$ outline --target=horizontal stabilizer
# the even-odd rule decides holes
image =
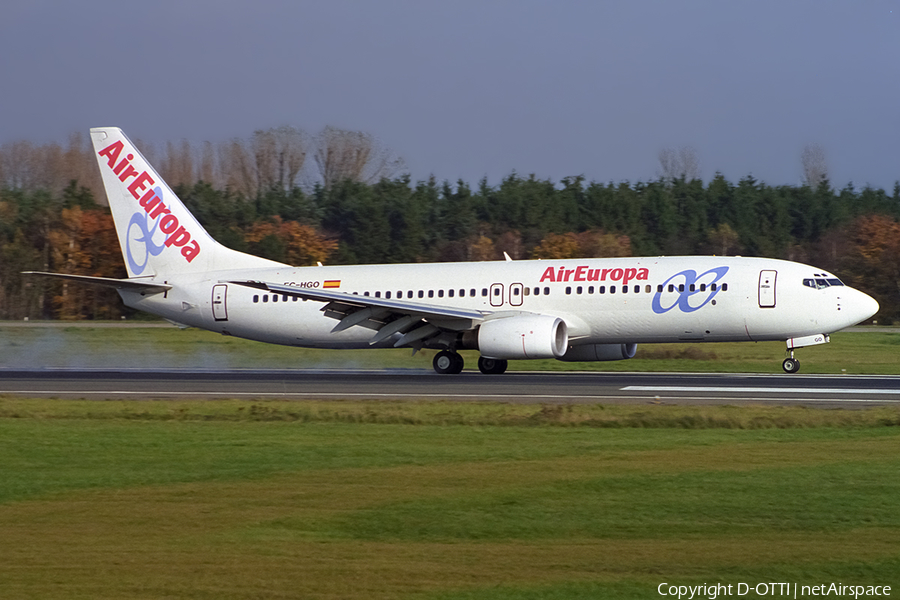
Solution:
[[[29,271],[21,273],[27,275],[34,275],[74,281],[90,285],[147,293],[162,293],[172,288],[172,285],[148,282],[134,279],[119,279],[44,272]]]

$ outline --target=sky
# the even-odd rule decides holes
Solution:
[[[163,0],[147,2],[4,0],[0,30],[0,144],[21,140],[64,143],[72,132],[99,126],[121,126],[130,137],[158,144],[185,139],[195,142],[248,138],[256,130],[289,125],[314,134],[327,125],[369,133],[404,159],[413,178],[498,183],[513,172],[556,181],[575,174],[598,182],[645,181],[660,177],[659,153],[664,149],[694,148],[705,181],[720,172],[733,183],[749,174],[772,185],[802,183],[801,151],[811,143],[825,149],[831,181],[836,187],[869,185],[890,190],[900,177],[900,0],[750,0],[513,1],[509,0],[335,0],[309,1]]]

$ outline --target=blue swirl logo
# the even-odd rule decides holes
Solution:
[[[152,238],[157,229],[158,223],[154,223],[153,228],[149,230],[149,217],[144,211],[138,211],[133,214],[127,229],[126,256],[131,271],[136,275],[140,275],[146,267],[151,256],[158,256],[165,248],[164,244],[154,244]],[[140,237],[131,235],[134,227],[138,228]],[[135,253],[142,259],[141,263],[135,258]],[[137,246],[134,250],[133,245]]]
[[[653,298],[652,305],[653,311],[658,314],[663,314],[677,307],[682,312],[689,313],[698,310],[710,302],[721,290],[721,286],[716,285],[725,275],[729,269],[726,265],[708,270],[698,275],[695,270],[687,269],[672,276],[662,285],[662,291],[658,291]],[[670,284],[674,285],[677,292],[665,292]],[[663,294],[674,298],[667,298],[666,306],[663,305]]]

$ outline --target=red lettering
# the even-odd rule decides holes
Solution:
[[[641,280],[645,281],[648,280],[649,276],[649,269],[647,268],[641,268],[638,272],[636,278],[637,280]]]
[[[189,263],[198,255],[200,251],[200,247],[196,240],[191,240],[189,246],[184,246],[181,250],[182,255],[184,256]]]
[[[168,247],[174,245],[180,247],[185,245],[191,238],[190,234],[180,225],[175,232],[166,239],[165,244]],[[160,225],[161,229],[162,225]]]
[[[602,269],[602,273],[600,279],[600,280],[605,281],[606,281],[608,273],[609,274],[611,270],[612,269]]]
[[[569,280],[570,275],[576,271],[573,269],[566,269],[565,271],[564,280],[562,281],[568,282]]]
[[[551,283],[556,281],[555,275],[555,271],[553,267],[547,267],[539,281],[543,282],[548,279]]]
[[[151,213],[148,209],[144,209],[150,212],[150,217],[155,219],[156,218],[163,214],[170,214],[170,211],[162,201],[159,201]]]
[[[637,273],[637,269],[633,268],[627,268],[624,272],[623,280],[623,284],[627,284]]]
[[[600,273],[600,269],[589,269],[587,273],[587,281],[598,281],[599,275]]]
[[[585,266],[580,266],[575,269],[575,274],[574,281],[578,282],[582,282],[586,280],[585,277],[585,270],[588,268]]]
[[[153,189],[147,191],[141,199],[140,198],[139,204],[144,207],[145,211],[149,213],[161,200],[155,193]]]
[[[565,271],[564,267],[559,267],[559,270],[556,277],[556,281],[558,282],[562,282],[563,280],[564,271]]]
[[[178,220],[175,216],[170,214],[166,214],[159,222],[159,226],[161,231],[166,234],[170,234],[174,233],[179,226]]]
[[[623,275],[623,269],[619,268],[617,268],[612,270],[610,276],[611,280],[616,281],[622,279]]]
[[[134,176],[138,174],[138,171],[130,164],[128,164],[119,177],[120,181],[124,182],[128,177]]]
[[[151,185],[156,182],[152,179],[145,170],[139,175],[136,178],[128,187],[128,189],[134,197],[134,198],[139,200],[140,192],[145,189],[147,185]]]
[[[134,158],[134,154],[128,154],[125,159],[122,160],[114,169],[114,174],[120,174],[124,167],[130,163],[128,162]]]
[[[123,141],[117,141],[98,152],[99,155],[107,157],[109,167],[113,168],[118,157],[123,148]]]

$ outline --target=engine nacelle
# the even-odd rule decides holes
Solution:
[[[568,349],[563,356],[558,357],[559,360],[570,362],[593,361],[612,361],[630,359],[634,357],[636,353],[637,344],[594,344],[577,346],[573,346]]]
[[[478,328],[478,349],[483,357],[502,360],[515,359],[559,358],[565,353],[568,342],[567,326],[561,318],[546,315],[522,315],[486,321]]]

